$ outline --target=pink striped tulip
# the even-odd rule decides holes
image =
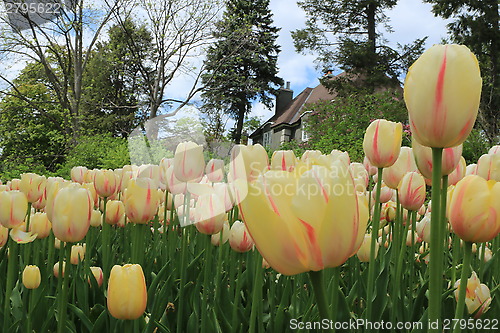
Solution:
[[[29,227],[29,231],[30,231],[37,234],[37,239],[43,239],[49,236],[50,232],[52,228],[51,223],[48,218],[46,213],[37,212],[37,213],[31,215],[31,218]]]
[[[292,150],[279,150],[273,152],[271,159],[271,163],[270,168],[274,170],[293,171],[297,162],[297,158]]]
[[[434,45],[420,56],[410,68],[406,77],[404,88],[404,97],[409,114],[410,125],[412,134],[418,142],[425,146],[439,148],[445,148],[454,147],[464,142],[473,128],[477,115],[480,99],[482,84],[478,62],[476,58],[465,45]]]
[[[72,168],[70,173],[71,175],[71,180],[74,182],[80,183],[81,184],[85,182],[85,177],[88,171],[88,170],[86,167],[82,166],[77,166]]]
[[[425,178],[430,179],[432,178],[432,168],[433,164],[432,159],[432,149],[429,147],[423,146],[413,139],[412,142],[412,150],[414,155],[415,161],[420,172]],[[463,146],[461,144],[455,147],[447,148],[443,149],[442,158],[442,176],[448,175],[454,171],[458,164],[462,155]]]
[[[106,211],[106,223],[113,225],[117,224],[124,216],[125,214],[125,207],[122,201],[115,200],[111,200],[107,202]]]
[[[240,221],[235,221],[231,227],[229,235],[229,243],[232,249],[237,252],[242,253],[246,252],[252,249],[254,243],[244,223]]]
[[[96,170],[94,174],[93,182],[94,184],[95,190],[98,196],[107,198],[111,196],[116,193],[117,189],[117,181],[116,176],[113,170]]]
[[[491,179],[496,181],[500,181],[500,154],[483,154],[479,159],[477,164],[476,173],[477,175],[482,177],[487,180]]]
[[[211,235],[219,232],[222,230],[224,222],[226,218],[226,211],[222,199],[216,194],[207,194],[199,197],[196,206],[195,213],[194,211],[195,224],[198,231],[204,234]]]
[[[397,189],[400,181],[407,172],[412,172],[417,170],[414,158],[412,153],[412,149],[408,147],[401,147],[401,149],[398,158],[394,164],[389,167],[383,169],[383,180],[385,184],[389,187],[393,189]]]
[[[456,185],[459,181],[465,177],[466,173],[466,164],[465,160],[463,156],[461,156],[460,160],[455,169],[452,173],[449,174],[448,179],[448,185]]]
[[[42,176],[32,173],[25,173],[21,175],[20,187],[20,191],[26,194],[28,202],[33,203],[39,200],[43,195],[45,190],[46,184],[46,177]]]
[[[470,278],[467,280],[466,293],[465,303],[469,314],[472,314],[476,312],[474,318],[478,318],[484,313],[488,310],[492,300],[491,297],[489,288],[484,284],[480,283],[480,281],[475,272],[473,271]],[[457,301],[460,288],[461,283],[460,279],[456,281],[454,287],[456,288],[454,292],[455,298]]]
[[[213,183],[220,182],[224,179],[224,161],[219,159],[211,159],[207,164],[205,171],[206,175],[207,175],[209,182]]]
[[[233,180],[241,179],[247,181],[251,181],[257,178],[259,174],[268,170],[269,166],[268,156],[266,150],[259,144],[246,146],[244,145],[235,145],[231,151],[230,172]]]
[[[159,195],[157,189],[154,185],[154,182],[150,179],[146,178],[130,179],[126,192],[124,196],[125,213],[129,220],[133,223],[145,224],[152,220],[157,213],[160,201]]]
[[[0,192],[0,222],[4,227],[9,228],[14,228],[22,224],[25,218],[27,212],[28,206],[28,201],[24,193],[16,190],[11,191],[6,191]]]
[[[173,164],[175,177],[182,182],[199,182],[203,176],[205,168],[205,163],[203,153],[203,147],[193,142],[183,142],[178,145],[175,152]]]
[[[395,163],[399,155],[402,139],[402,124],[389,121],[383,119],[379,119],[372,122],[367,129],[364,136],[363,146],[364,152],[373,166],[380,168],[389,167]]]
[[[469,175],[458,182],[451,196],[451,200],[448,210],[448,216],[454,233],[458,235],[462,240],[470,242],[484,242],[489,241],[496,237],[500,231],[500,200],[500,184],[492,180],[488,181],[477,175]]]
[[[342,264],[357,251],[362,242],[368,218],[368,208],[363,196],[358,196],[355,190],[354,182],[346,166],[342,162],[338,161],[333,164],[331,169],[322,166],[314,165],[303,173],[280,171],[269,171],[262,175],[255,181],[249,184],[248,194],[239,205],[242,217],[259,251],[270,265],[279,272],[286,275],[293,275],[312,270],[317,271],[329,267],[336,267]]]
[[[398,187],[398,194],[400,202],[403,208],[413,211],[418,211],[423,204],[424,204],[426,193],[425,179],[419,173],[415,172],[407,172],[401,180]]]

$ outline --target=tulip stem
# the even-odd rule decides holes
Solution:
[[[181,248],[180,279],[179,291],[178,306],[178,310],[179,308],[177,319],[177,333],[183,332],[183,325],[184,321],[183,319],[184,305],[187,301],[183,299],[184,297],[184,291],[186,276],[187,247],[187,228],[181,228]]]
[[[258,316],[259,306],[262,301],[262,279],[263,281],[262,273],[263,269],[262,268],[262,258],[259,252],[256,249],[253,257],[255,261],[254,264],[254,283],[252,295],[252,302],[250,319],[250,323],[249,332],[253,333],[257,330],[255,329],[256,319],[262,320],[262,316]]]
[[[374,213],[372,217],[372,229],[371,234],[370,255],[370,259],[368,273],[368,282],[366,304],[367,304],[366,315],[366,319],[370,320],[372,316],[372,311],[373,295],[375,283],[375,274],[377,267],[377,262],[375,258],[375,246],[378,236],[378,232],[380,221],[380,198],[383,168],[378,168],[378,174],[376,191],[375,200]]]
[[[61,333],[65,332],[67,311],[66,313],[66,306],[68,299],[68,294],[71,264],[69,264],[64,268],[64,258],[65,256],[64,251],[66,251],[66,258],[69,263],[71,255],[71,251],[72,243],[67,242],[61,250],[59,269],[59,278],[62,279],[62,297],[59,298],[58,319],[58,328],[57,332]]]
[[[8,238],[9,252],[7,271],[7,276],[5,297],[4,306],[4,315],[3,332],[7,332],[10,324],[10,314],[11,312],[10,299],[16,278],[17,270],[18,248],[18,244],[14,241]]]
[[[468,278],[470,274],[470,268],[472,248],[472,242],[464,242],[464,256],[462,269],[460,283],[458,300],[455,315],[455,319],[459,320],[463,318],[465,301],[466,291],[467,290]],[[453,333],[457,333],[461,332],[460,325],[456,324],[454,328]]]
[[[432,148],[433,161],[432,176],[431,209],[431,232],[430,253],[429,276],[429,296],[428,317],[430,322],[437,322],[441,317],[441,306],[443,263],[443,250],[444,242],[441,233],[442,228],[440,224],[445,222],[441,220],[441,213],[442,157],[443,148]],[[429,332],[437,332],[441,329],[434,329],[430,328]]]
[[[322,270],[318,271],[309,271],[309,275],[314,292],[315,296],[320,317],[321,320],[331,320],[331,318],[326,299],[326,295],[324,287],[324,283],[323,272]],[[333,329],[326,329],[323,331],[329,332],[333,332]],[[338,289],[338,285],[332,287]]]
[[[102,227],[101,247],[103,262],[103,283],[104,289],[107,288],[107,285],[109,277],[109,247],[110,239],[109,241],[110,231],[110,225],[106,221],[106,215],[107,197],[103,197],[103,202]]]
[[[208,327],[207,313],[208,311],[207,306],[208,308],[209,291],[211,288],[209,285],[209,279],[211,272],[211,263],[212,259],[211,246],[212,248],[211,242],[211,238],[206,236],[205,253],[204,273],[203,290],[203,296],[201,314],[202,315],[201,322],[201,332],[204,333],[207,331]]]
[[[30,255],[31,243],[27,243],[25,244],[24,245],[24,258],[23,267],[26,267],[29,263],[30,259]],[[29,232],[30,223],[31,213],[32,203],[30,202],[28,202],[28,207],[26,219],[26,224],[25,231],[28,232]]]

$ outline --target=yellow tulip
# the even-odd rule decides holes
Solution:
[[[71,251],[70,260],[71,264],[76,265],[80,262],[83,262],[85,255],[86,250],[86,246],[85,244],[83,245],[74,245],[71,247]]]
[[[86,235],[90,225],[91,216],[93,204],[88,190],[73,182],[70,186],[60,189],[55,198],[53,212],[52,227],[54,235],[63,242],[77,242],[82,240]]]
[[[32,203],[38,201],[43,194],[45,190],[46,182],[46,177],[42,176],[32,173],[25,173],[21,175],[21,179],[19,187],[21,192],[25,193],[27,198],[28,202]]]
[[[297,162],[297,158],[292,150],[279,150],[273,152],[271,159],[271,163],[270,168],[273,170],[294,171],[293,170]]]
[[[484,313],[488,310],[492,300],[491,297],[489,288],[484,284],[480,283],[480,281],[475,272],[473,271],[470,278],[467,280],[466,293],[465,303],[469,314],[476,312],[474,318],[478,318]],[[454,285],[455,289],[454,294],[457,301],[460,288],[461,283],[459,278]]]
[[[90,267],[90,269],[99,287],[102,285],[103,281],[103,272],[101,268],[102,267],[96,267],[92,266],[94,267]],[[92,287],[92,285],[89,277],[89,283]]]
[[[10,182],[10,189],[13,190],[20,190],[20,186],[21,180],[19,179],[12,179]],[[9,182],[7,183],[9,184]]]
[[[337,160],[331,168],[315,165],[303,173],[280,171],[268,171],[248,186],[248,194],[240,204],[241,215],[259,251],[271,266],[279,272],[286,275],[292,275],[312,270],[316,271],[341,265],[358,250],[364,235],[368,218],[368,208],[364,197],[357,195],[352,177],[344,163]]]
[[[51,224],[48,218],[46,213],[37,212],[37,213],[31,215],[30,225],[29,226],[29,230],[37,234],[37,239],[43,239],[47,237],[48,237],[52,228]]]
[[[205,168],[205,163],[203,153],[203,147],[193,142],[183,142],[178,145],[175,152],[173,164],[175,177],[182,182],[199,182],[203,176]]]
[[[15,190],[10,191],[6,191],[0,192],[0,222],[4,227],[9,228],[14,228],[20,225],[24,220],[27,212],[28,206],[28,201],[26,195],[22,192]]]
[[[480,99],[482,84],[478,62],[476,58],[465,45],[434,45],[420,56],[410,68],[406,77],[404,88],[404,97],[408,111],[412,134],[419,143],[425,146],[439,148],[445,148],[454,147],[463,143],[470,133],[476,120]]]
[[[418,170],[412,153],[412,149],[408,147],[401,147],[399,155],[395,163],[389,167],[383,169],[383,182],[389,187],[393,189],[397,189],[400,182],[404,175],[408,172],[412,172]]]
[[[363,146],[364,152],[373,166],[380,168],[388,167],[395,163],[399,155],[402,139],[402,124],[389,121],[383,119],[379,119],[372,122],[368,127],[364,135]]]
[[[94,174],[93,182],[97,195],[101,197],[109,197],[116,193],[117,189],[117,181],[116,176],[113,170],[96,170]]]
[[[476,175],[469,175],[458,182],[451,197],[451,201],[448,208],[448,216],[454,233],[458,235],[462,240],[470,242],[484,242],[489,241],[496,237],[500,231],[500,200],[500,184],[492,180],[487,181],[481,177]]]
[[[0,224],[0,248],[4,246],[7,242],[9,234],[9,229]]]
[[[455,169],[452,173],[449,174],[448,179],[448,185],[456,185],[459,181],[465,177],[466,173],[466,162],[463,156],[462,157],[461,155],[460,160]]]
[[[500,154],[484,154],[479,158],[476,169],[476,174],[482,177],[487,180],[491,179],[496,181],[500,181]]]
[[[370,260],[371,239],[371,234],[366,234],[363,239],[362,245],[361,245],[356,254],[358,258],[361,262],[369,262]],[[375,242],[375,251],[374,258],[377,258],[379,247],[379,242]]]
[[[125,320],[134,320],[139,318],[145,312],[147,301],[147,293],[145,280],[142,268],[139,264],[127,264],[123,266],[115,265],[111,271],[109,280],[107,296],[107,306],[110,313],[114,318]]]
[[[111,200],[107,202],[106,211],[106,223],[113,225],[117,224],[124,216],[125,214],[125,207],[122,201],[115,200]]]
[[[130,222],[144,224],[148,223],[157,213],[160,201],[159,195],[157,189],[154,185],[154,182],[150,179],[146,178],[130,179],[124,198],[125,212]]]
[[[416,164],[420,172],[424,177],[428,179],[432,179],[432,168],[433,164],[432,159],[432,148],[424,146],[419,143],[413,138],[412,141],[412,152],[413,152]],[[442,176],[448,175],[454,171],[458,164],[462,155],[463,145],[461,144],[455,147],[447,148],[443,149],[442,156]]]
[[[28,265],[24,268],[22,276],[22,282],[24,286],[28,289],[34,289],[38,288],[41,282],[41,276],[40,271],[38,266],[34,265]]]
[[[407,172],[403,177],[400,182],[398,186],[398,194],[400,202],[403,208],[414,211],[418,211],[424,203],[426,194],[426,189],[425,180],[422,175],[416,172]]]
[[[195,221],[195,225],[198,231],[204,234],[211,235],[220,232],[223,227],[223,224],[226,218],[226,212],[225,208],[224,203],[220,197],[216,194],[206,194],[199,197],[196,206],[194,214]]]
[[[241,179],[247,181],[251,181],[257,178],[257,176],[268,169],[269,165],[267,151],[259,144],[246,146],[244,145],[236,145],[232,148],[231,153],[230,170],[233,180]]]
[[[88,170],[86,167],[82,166],[75,166],[70,170],[71,180],[74,182],[76,182],[81,184],[85,182],[85,177],[88,171]]]

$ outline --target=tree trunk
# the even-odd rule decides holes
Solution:
[[[246,112],[246,106],[244,103],[240,103],[238,107],[238,116],[236,130],[235,128],[234,140],[236,144],[240,144],[241,143],[241,139],[243,127],[244,120]]]

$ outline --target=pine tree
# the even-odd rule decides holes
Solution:
[[[448,26],[452,42],[467,45],[477,57],[481,68],[481,73],[483,80],[483,85],[478,123],[492,145],[498,143],[500,134],[500,32],[499,23],[500,17],[498,0],[484,0],[480,1],[470,0],[424,0],[433,4],[433,11],[436,16],[440,16],[446,19],[455,19]]]
[[[207,72],[203,77],[204,91],[202,95],[205,110],[221,109],[237,121],[233,141],[240,143],[245,116],[250,110],[252,102],[258,100],[270,108],[272,100],[271,96],[277,92],[277,88],[284,82],[277,75],[277,58],[281,48],[276,44],[279,28],[273,26],[272,14],[269,9],[269,0],[228,0],[222,20],[217,23],[213,35],[216,41],[208,50],[205,64]]]

